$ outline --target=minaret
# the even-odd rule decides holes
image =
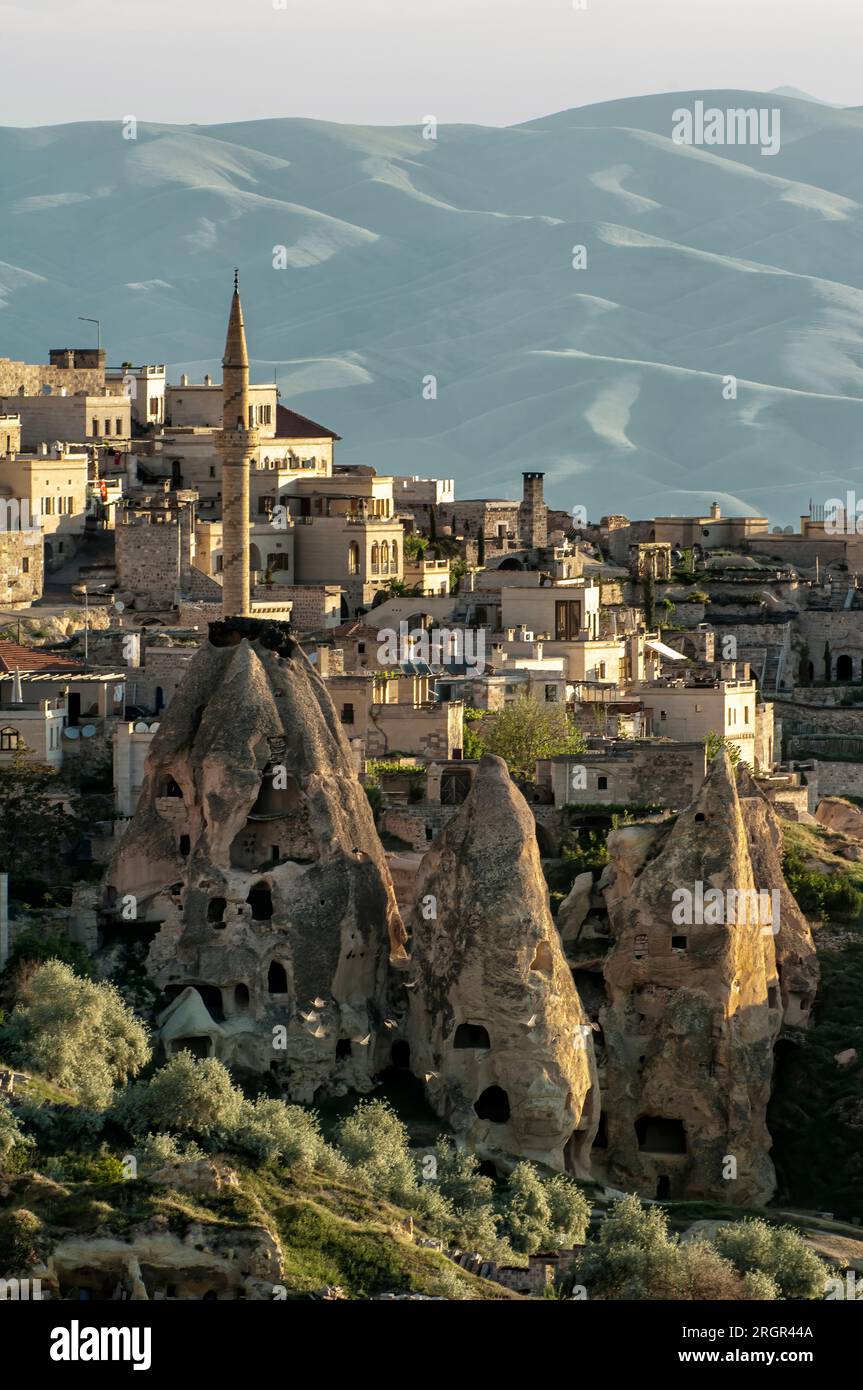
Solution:
[[[249,363],[242,309],[238,286],[238,271],[235,271],[234,284],[223,364],[223,405],[222,428],[216,437],[222,466],[223,580],[223,618],[250,614],[249,513],[249,469],[258,444],[257,431],[250,426],[249,392]]]

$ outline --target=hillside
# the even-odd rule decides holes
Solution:
[[[373,464],[381,470],[454,476],[463,495],[517,495],[521,469],[543,467],[553,504],[643,515],[701,508],[717,497],[728,509],[769,512],[772,522],[792,522],[816,489],[820,500],[862,485],[856,447],[863,423],[861,226],[863,114],[789,96],[736,92],[658,94],[580,108],[511,128],[440,126],[433,141],[418,128],[359,127],[293,119],[204,127],[139,126],[134,141],[108,122],[0,132],[5,197],[0,215],[0,306],[3,354],[37,360],[79,337],[78,313],[101,318],[110,360],[161,361],[199,376],[218,367],[230,270],[240,264],[255,375],[280,383],[284,401],[339,431],[341,462]],[[720,107],[767,106],[781,111],[781,149],[769,158],[756,147],[690,147],[672,142],[672,112],[700,100]],[[738,377],[737,400],[723,399],[723,376]],[[587,247],[587,268],[572,269],[572,248]],[[437,400],[423,400],[422,379],[437,378]],[[286,268],[272,268],[278,246]]]

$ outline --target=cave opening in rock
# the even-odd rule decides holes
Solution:
[[[485,1027],[481,1025],[468,1023],[461,1023],[456,1029],[453,1045],[455,1049],[489,1049],[491,1045],[489,1033]]]
[[[279,962],[274,960],[270,964],[268,971],[268,991],[272,994],[283,994],[288,992],[288,984],[286,971],[284,966]]]
[[[677,1153],[686,1153],[686,1134],[682,1120],[652,1116],[643,1116],[636,1120],[635,1126],[639,1149],[648,1152],[672,1154]]]
[[[175,1054],[185,1050],[195,1057],[200,1058],[208,1058],[211,1054],[211,1039],[207,1036],[191,1036],[173,1040],[172,1051]]]
[[[697,823],[702,823],[706,821],[705,813],[701,812],[696,812],[694,816],[694,821]]]
[[[507,1123],[511,1115],[510,1105],[507,1093],[500,1086],[494,1085],[485,1089],[474,1104],[474,1110],[478,1117],[494,1123],[501,1124]]]
[[[222,992],[220,988],[214,985],[199,983],[195,983],[192,987],[197,990],[213,1020],[220,1022],[224,1020],[224,1013]]]
[[[271,920],[273,913],[273,903],[271,890],[266,883],[262,882],[253,886],[250,890],[246,900],[251,907],[253,919],[259,921]]]
[[[542,941],[537,946],[535,954],[530,967],[531,970],[551,976],[553,972],[553,958],[550,944],[546,941]]]
[[[352,1057],[352,1044],[350,1038],[338,1038],[336,1046],[336,1060],[348,1058]]]
[[[167,797],[182,798],[182,790],[178,784],[172,776],[168,775],[162,779],[159,786],[158,793],[159,797]]]
[[[607,1116],[605,1111],[601,1111],[597,1132],[593,1142],[593,1147],[599,1149],[607,1149],[608,1145]]]
[[[179,839],[179,853],[183,856],[187,856],[190,852],[190,836],[187,834],[182,834]]]
[[[245,1011],[249,1008],[250,1002],[250,993],[247,985],[243,983],[239,983],[235,986],[234,995],[234,1000],[235,1008],[239,1011]]]
[[[224,917],[227,905],[225,897],[213,897],[209,902],[207,912],[207,919],[210,924],[214,926],[224,926]]]
[[[671,1184],[669,1175],[662,1174],[658,1176],[656,1191],[656,1198],[659,1200],[664,1200],[669,1198],[671,1194]]]
[[[490,1178],[496,1182],[499,1176],[496,1165],[490,1160],[481,1160],[478,1166],[478,1172],[481,1176]]]
[[[410,1069],[410,1045],[404,1038],[394,1041],[391,1050],[391,1064],[395,1069],[403,1071]]]

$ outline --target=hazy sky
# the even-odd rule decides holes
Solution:
[[[201,123],[281,116],[306,116],[347,122],[417,124],[429,113],[440,120],[507,124],[594,101],[657,91],[737,87],[764,90],[790,85],[839,104],[863,105],[860,53],[863,25],[862,0],[142,0],[0,0],[0,32],[5,60],[0,95],[0,125],[28,125],[135,116],[142,120]]]

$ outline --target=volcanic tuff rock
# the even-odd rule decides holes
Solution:
[[[773,937],[764,913],[755,914],[751,899],[739,899],[740,892],[765,887],[755,873],[731,764],[724,750],[712,763],[698,796],[671,824],[655,826],[635,844],[628,828],[608,836],[612,880],[606,893],[614,944],[604,966],[608,1004],[601,1012],[608,1065],[600,1075],[607,1128],[607,1172],[610,1180],[653,1196],[706,1197],[741,1203],[764,1202],[773,1192],[774,1178],[765,1114],[770,1092],[773,1042],[782,1023]],[[699,893],[722,890],[721,907],[699,909]],[[626,891],[616,894],[612,871],[619,860]],[[682,889],[691,895],[692,910],[684,921],[685,900],[675,892]]]
[[[426,1077],[430,1101],[470,1149],[505,1168],[515,1157],[533,1159],[586,1178],[599,1109],[592,1036],[551,918],[532,814],[500,758],[483,757],[467,799],[423,861],[416,886],[416,906],[411,917],[414,988],[409,991],[409,1033],[413,1071]]]
[[[819,967],[810,925],[785,881],[782,868],[783,845],[781,824],[771,805],[759,788],[747,765],[740,764],[736,776],[739,804],[745,827],[754,877],[759,888],[779,892],[779,924],[773,938],[783,1006],[783,1021],[786,1026],[804,1027],[808,1025],[819,982]]]
[[[168,1049],[184,1046],[256,1070],[274,1068],[289,1097],[308,1102],[320,1085],[368,1089],[390,1050],[380,1025],[385,1007],[388,959],[405,960],[405,934],[367,798],[357,780],[350,749],[323,682],[282,624],[234,618],[211,626],[209,642],[196,654],[153,739],[138,806],[108,874],[110,899],[134,896],[138,918],[162,924],[147,961],[150,972],[177,1002]],[[178,1036],[177,1019],[188,1019],[194,1035]]]

